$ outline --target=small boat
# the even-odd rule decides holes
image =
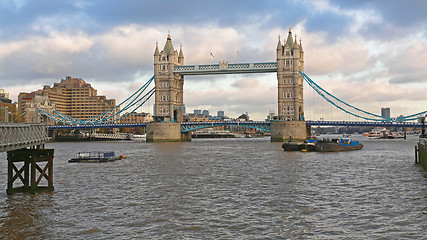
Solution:
[[[79,152],[76,157],[68,161],[69,163],[82,162],[94,163],[99,162],[110,162],[126,158],[124,155],[116,156],[115,156],[114,152]]]
[[[315,151],[324,152],[331,152],[346,151],[359,150],[363,148],[363,144],[359,143],[359,141],[355,141],[349,138],[342,138],[340,139],[330,139],[332,140],[326,139],[316,141],[315,146]]]

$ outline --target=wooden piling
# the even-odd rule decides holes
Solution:
[[[6,192],[9,194],[21,192],[24,193],[35,193],[41,191],[53,191],[53,167],[54,149],[41,149],[39,147],[36,149],[20,149],[7,152],[8,164],[8,183]],[[14,183],[19,178],[23,186],[14,187]],[[47,186],[39,186],[44,177],[47,181]],[[22,167],[19,170],[16,164],[23,163]],[[39,165],[44,162],[47,164],[42,168]]]

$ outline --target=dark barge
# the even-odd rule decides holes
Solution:
[[[333,152],[358,150],[363,149],[363,144],[359,143],[359,141],[355,141],[348,138],[343,138],[341,139],[327,139],[312,141],[307,141],[307,140],[302,143],[292,142],[285,142],[281,145],[284,151],[302,151]]]

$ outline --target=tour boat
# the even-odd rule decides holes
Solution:
[[[116,157],[114,152],[79,152],[76,157],[68,161],[69,163],[80,162],[94,163],[97,162],[110,162],[126,158],[124,155],[117,156]]]
[[[388,139],[401,138],[405,138],[405,133],[403,132],[392,132],[385,128],[377,127],[365,135],[367,138],[372,139]]]

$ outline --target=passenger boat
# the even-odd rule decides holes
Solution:
[[[124,155],[117,156],[116,157],[114,152],[79,152],[76,157],[68,161],[69,163],[82,162],[94,163],[99,162],[110,162],[126,158]]]
[[[368,133],[367,133],[363,135],[370,139],[387,139],[402,138],[406,138],[405,133],[403,132],[392,132],[385,128],[377,127],[373,129]]]

